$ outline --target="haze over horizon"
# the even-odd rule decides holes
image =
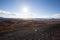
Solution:
[[[0,17],[9,18],[60,18],[60,0],[0,0]]]

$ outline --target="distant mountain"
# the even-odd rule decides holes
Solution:
[[[0,17],[0,19],[3,19],[3,17]]]
[[[49,21],[60,21],[60,19],[58,18],[33,18],[32,20],[42,21],[46,21],[44,20]]]
[[[60,21],[60,19],[58,18],[52,18],[49,20],[54,21]]]
[[[58,18],[30,18],[32,19],[28,19],[31,20],[42,21],[60,21],[60,19]],[[13,20],[25,20],[21,18],[20,19],[18,18],[6,18],[0,17],[0,20],[8,20],[6,21]],[[26,20],[28,20],[27,18]]]
[[[10,18],[6,18],[0,17],[0,20],[9,20],[7,21],[12,20],[14,19]]]

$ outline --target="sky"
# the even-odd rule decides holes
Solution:
[[[0,17],[11,18],[60,18],[60,0],[0,0]]]

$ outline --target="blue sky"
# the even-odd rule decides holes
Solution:
[[[10,16],[13,17],[13,16],[16,17],[16,16],[19,16],[16,18],[23,17],[24,18],[24,17],[27,18],[27,17],[29,18],[29,17],[35,17],[36,18],[36,17],[43,18],[45,17],[48,18],[48,17],[56,17],[56,18],[60,18],[60,0],[0,0],[0,17],[7,17],[8,16],[9,18]],[[23,11],[22,9],[25,7],[25,10],[24,10],[25,11],[25,10],[28,10],[28,12],[22,12]],[[14,14],[14,15],[11,14]],[[9,16],[9,15],[11,15]],[[8,15],[7,14],[8,14]],[[7,16],[6,15],[7,15]],[[32,16],[31,16],[32,15]]]

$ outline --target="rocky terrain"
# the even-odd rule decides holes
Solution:
[[[24,20],[16,21],[18,20],[6,21],[0,20],[0,40],[60,40],[60,21],[38,21],[28,20]]]

